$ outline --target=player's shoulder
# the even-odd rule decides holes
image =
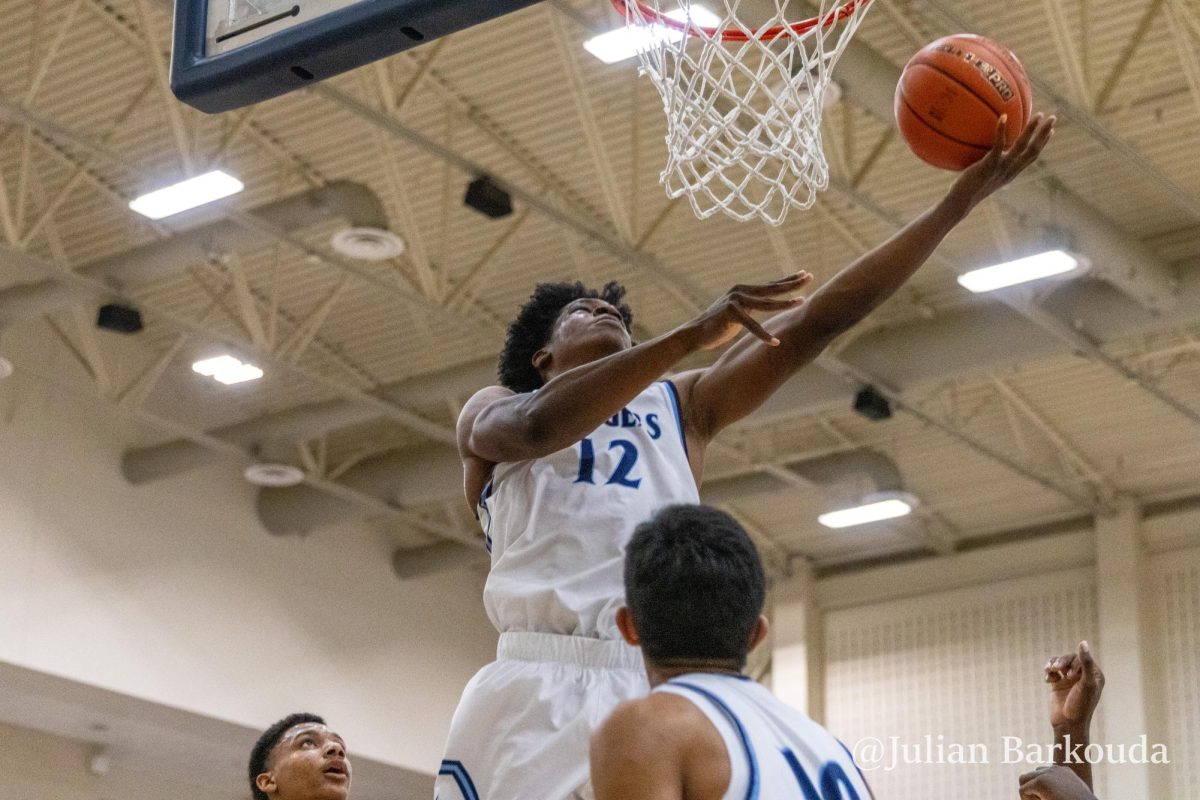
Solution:
[[[610,747],[616,746],[633,749],[647,743],[655,743],[658,747],[673,742],[683,742],[687,737],[690,729],[705,722],[704,715],[687,699],[674,693],[652,692],[646,697],[624,703],[615,710],[597,730],[592,741]]]
[[[683,758],[690,755],[697,747],[709,741],[714,731],[708,718],[692,701],[676,693],[664,692],[654,692],[643,698],[627,702],[618,707],[597,730],[592,736],[592,752],[615,760],[644,758],[653,752],[660,757],[670,754]]]
[[[469,428],[474,419],[478,415],[493,402],[511,397],[518,394],[509,388],[501,385],[491,385],[478,390],[471,396],[463,406],[458,419],[458,425],[460,432],[464,425]]]
[[[513,396],[517,393],[513,390],[505,386],[496,384],[484,387],[476,391],[467,402],[464,407],[464,410],[468,407],[475,405],[486,404],[496,400]]]

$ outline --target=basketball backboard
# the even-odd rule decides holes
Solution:
[[[171,82],[177,98],[210,114],[250,105],[283,94],[532,4],[537,0],[176,0]]]

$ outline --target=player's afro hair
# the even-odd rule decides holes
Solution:
[[[529,299],[521,308],[508,329],[506,341],[499,359],[498,370],[500,384],[518,393],[531,392],[541,387],[544,381],[532,362],[534,355],[549,341],[559,314],[566,305],[580,298],[599,298],[613,305],[619,310],[627,329],[632,326],[632,312],[628,305],[622,302],[626,289],[616,282],[607,282],[600,291],[589,288],[579,281],[572,283],[539,283]]]
[[[288,715],[275,723],[263,732],[252,749],[249,762],[249,779],[253,797],[257,800],[269,800],[268,796],[257,787],[256,780],[257,776],[266,770],[266,764],[273,750],[287,730],[296,725],[304,723],[310,723],[325,724],[325,720],[319,716],[309,713],[300,712]]]

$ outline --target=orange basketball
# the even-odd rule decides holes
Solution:
[[[900,131],[916,155],[933,166],[951,170],[963,170],[985,155],[993,144],[997,117],[1007,114],[1005,143],[1010,146],[1023,130],[1031,115],[1032,95],[1029,79],[1015,54],[1007,48],[978,35],[960,34],[942,38],[921,49],[906,65],[897,88],[895,110]]]

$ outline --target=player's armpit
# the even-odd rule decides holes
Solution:
[[[661,713],[659,695],[625,704],[617,709],[592,737],[590,755],[592,784],[596,800],[683,800],[684,780],[679,731],[671,723],[670,715]]]

